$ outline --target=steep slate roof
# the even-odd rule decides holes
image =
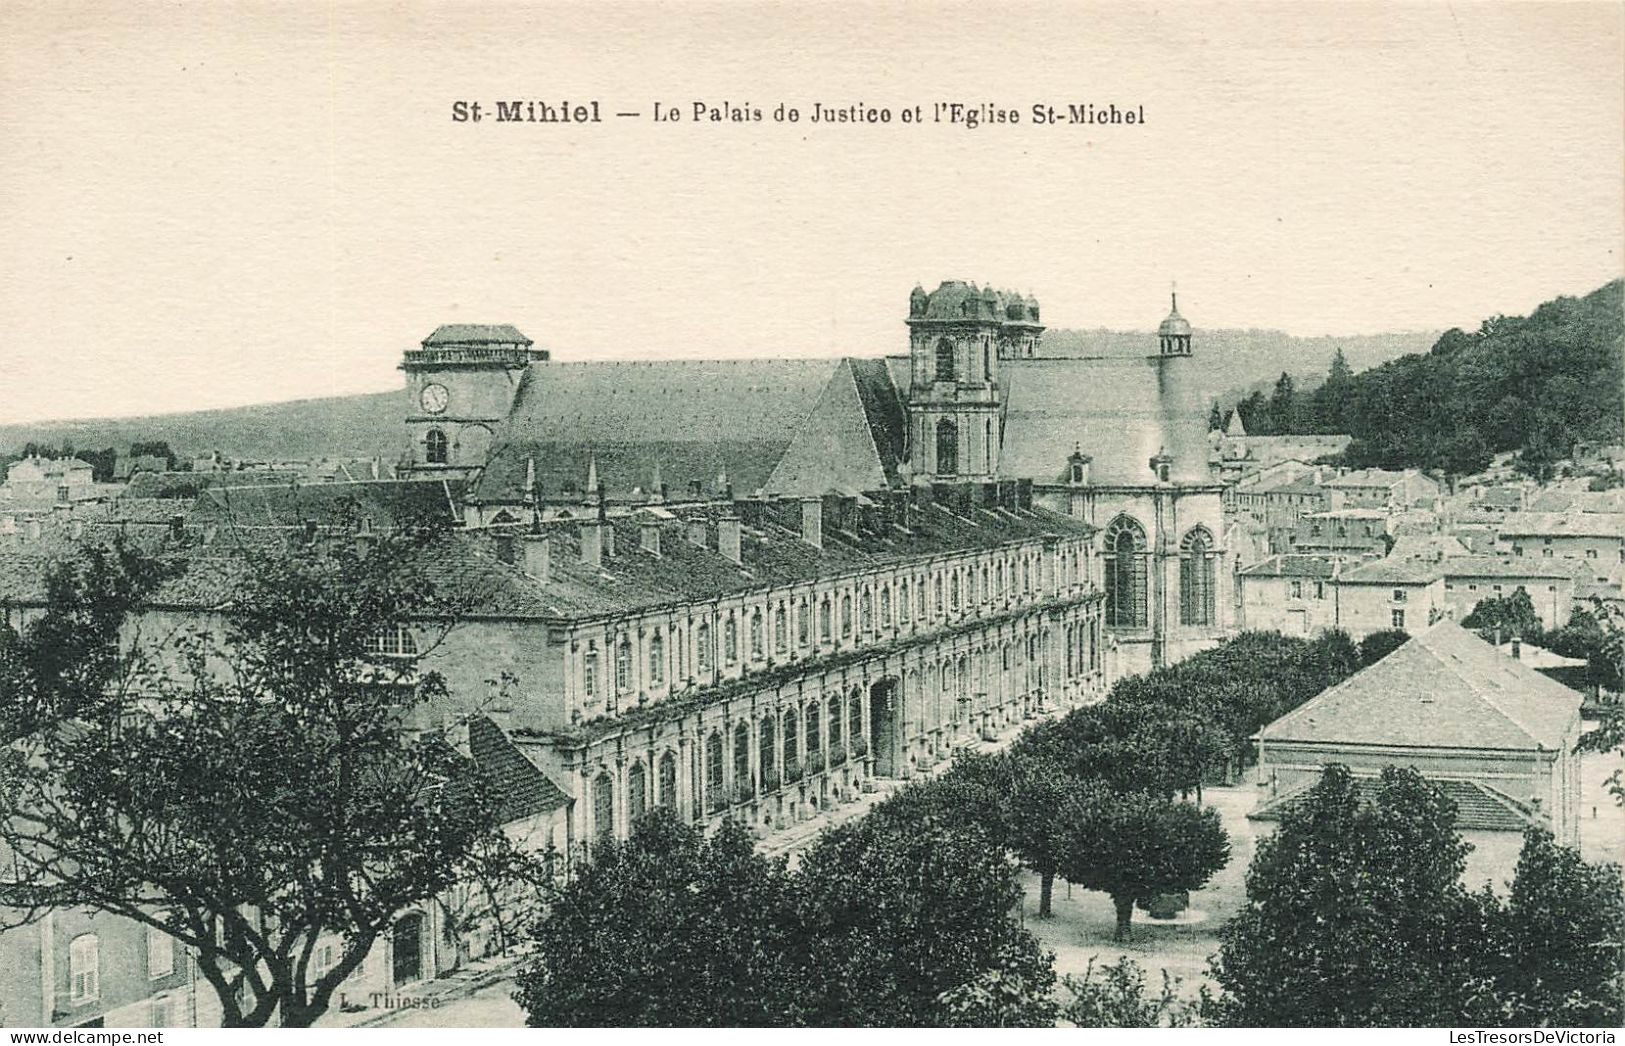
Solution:
[[[741,496],[761,488],[838,364],[832,360],[745,359],[720,361],[595,362],[535,362],[526,369],[510,416],[494,437],[494,450],[471,495],[476,502],[522,501],[527,464],[533,458],[544,495],[578,487],[585,482],[589,459],[595,459],[601,481],[613,492],[649,486],[656,463],[671,491],[680,492],[697,479],[708,492],[716,490],[718,477],[724,473]]]
[[[381,529],[399,521],[435,519],[449,523],[461,519],[458,504],[467,483],[457,478],[404,481],[389,480],[278,486],[209,488],[201,491],[192,514],[196,519],[213,519],[241,526],[297,527],[312,519],[323,525],[356,523],[363,519]]]
[[[821,495],[829,492],[858,493],[896,486],[900,483],[899,465],[903,457],[906,421],[903,400],[883,360],[843,359],[763,487],[768,495]]]
[[[1324,485],[1336,487],[1368,488],[1375,487],[1390,487],[1397,484],[1407,477],[1405,472],[1373,468],[1350,471],[1342,476],[1328,478]]]
[[[1340,582],[1355,584],[1426,584],[1441,577],[1441,564],[1408,560],[1396,560],[1390,557],[1368,563],[1341,575]]]
[[[469,747],[473,761],[489,778],[499,802],[498,823],[507,824],[540,813],[550,812],[568,806],[572,801],[542,770],[532,763],[493,721],[483,716],[475,716],[468,723]]]
[[[1515,512],[1506,514],[1499,522],[1500,535],[1537,536],[1625,537],[1625,513],[1599,512],[1548,513],[1544,512]]]
[[[1479,830],[1520,832],[1531,825],[1549,828],[1549,824],[1521,803],[1498,790],[1476,781],[1445,778],[1429,779],[1429,783],[1444,793],[1456,806],[1456,828],[1460,830]],[[1251,820],[1278,821],[1306,801],[1315,783],[1310,783],[1299,789],[1271,799],[1247,815]],[[1363,802],[1375,802],[1380,778],[1361,776],[1354,779],[1355,792]]]
[[[1327,579],[1333,576],[1340,561],[1336,558],[1301,554],[1284,554],[1271,557],[1239,571],[1243,576],[1262,577],[1301,577]]]
[[[1448,534],[1414,531],[1399,533],[1393,547],[1389,552],[1388,558],[1399,560],[1412,559],[1437,560],[1449,560],[1470,555],[1470,549],[1457,538]]]
[[[1163,403],[1161,370],[1165,365],[1183,366],[1189,362],[1148,356],[1133,358],[1035,358],[1003,360],[1000,364],[1006,389],[1002,470],[1005,475],[1047,483],[1063,482],[1070,453],[1076,444],[1093,458],[1089,477],[1094,484],[1148,485],[1154,482],[1149,460],[1164,448],[1174,459],[1173,478],[1178,481],[1209,483],[1206,402]]]
[[[1604,491],[1557,489],[1543,491],[1533,497],[1528,506],[1530,511],[1541,512],[1560,512],[1613,513],[1625,512],[1625,487]]]
[[[1577,573],[1589,576],[1590,571],[1584,566],[1584,561],[1542,557],[1502,557],[1486,555],[1467,555],[1447,558],[1440,564],[1446,577],[1531,578],[1575,579]]]
[[[1417,636],[1381,660],[1264,727],[1258,735],[1263,742],[1297,741],[1307,743],[1437,748],[1557,751],[1564,745],[1578,718],[1581,696],[1522,663],[1509,658],[1453,622],[1444,621]]]
[[[439,600],[452,604],[459,616],[479,619],[562,620],[615,615],[825,577],[934,554],[991,547],[1049,534],[1088,536],[1094,529],[1083,522],[1039,508],[951,510],[937,503],[909,505],[906,530],[880,509],[853,509],[846,519],[834,511],[824,513],[822,549],[800,541],[799,507],[792,503],[763,503],[741,530],[741,564],[735,564],[717,552],[715,522],[724,510],[717,505],[687,506],[658,516],[650,513],[612,518],[616,553],[604,555],[598,569],[581,562],[580,523],[552,520],[543,527],[551,542],[549,578],[545,584],[526,573],[518,538],[474,531],[447,532],[417,552],[419,565]],[[207,544],[195,528],[177,542],[160,526],[147,540],[165,556],[184,564],[184,572],[160,585],[149,602],[156,607],[207,610],[227,605],[253,566],[252,552],[301,541],[301,530],[223,529]],[[61,539],[0,547],[0,602],[40,606],[45,598],[44,575],[55,557],[72,552],[72,543]],[[656,520],[662,528],[660,556],[642,550],[639,531],[644,520]],[[687,540],[686,523],[706,523],[708,545],[703,548]]]

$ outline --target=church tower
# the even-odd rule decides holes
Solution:
[[[407,400],[405,418],[409,441],[401,472],[406,477],[472,477],[485,465],[495,430],[508,415],[530,362],[547,360],[547,351],[532,348],[533,342],[511,325],[454,324],[440,327],[415,349],[407,350],[400,368],[405,372]]]
[[[1000,382],[1000,360],[1034,356],[1042,330],[1036,300],[959,281],[944,281],[933,293],[916,286],[910,296],[908,326],[910,331],[909,458],[915,483],[993,480],[999,475],[1003,392]]]

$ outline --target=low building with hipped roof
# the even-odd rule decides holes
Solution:
[[[1561,843],[1579,844],[1579,760],[1573,749],[1581,730],[1580,695],[1447,620],[1421,633],[1385,657],[1269,724],[1257,734],[1260,803],[1250,817],[1275,820],[1317,782],[1325,766],[1343,763],[1370,789],[1386,765],[1414,768],[1456,803],[1458,827],[1478,849],[1469,870],[1470,882],[1509,878],[1526,826],[1549,829]]]

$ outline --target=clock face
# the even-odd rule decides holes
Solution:
[[[422,407],[427,413],[438,414],[444,411],[448,405],[449,397],[446,387],[439,383],[426,385],[421,392],[420,401]]]

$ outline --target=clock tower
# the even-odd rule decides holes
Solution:
[[[485,465],[496,427],[507,417],[526,369],[534,361],[545,361],[549,355],[511,325],[443,325],[421,343],[421,348],[407,350],[400,367],[406,374],[406,424],[409,442],[401,470],[403,477],[472,477]]]

